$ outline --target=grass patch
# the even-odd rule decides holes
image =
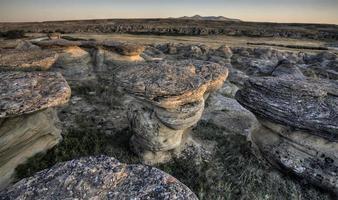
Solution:
[[[63,141],[45,154],[41,153],[36,155],[28,160],[26,164],[21,165],[16,168],[17,178],[20,179],[31,176],[36,172],[50,167],[59,162],[62,162],[86,156],[99,155],[107,155],[116,158],[122,162],[131,163],[138,163],[139,161],[137,157],[133,153],[129,151],[129,139],[132,133],[127,129],[125,129],[112,135],[107,135],[103,133],[96,131],[91,130],[87,131],[83,130],[74,130],[72,129],[67,131],[63,136]]]
[[[210,160],[196,163],[194,159],[189,158],[185,159],[177,159],[168,164],[158,165],[159,168],[173,175],[193,190],[201,200],[206,199],[218,199],[223,200],[227,199],[274,200],[322,200],[331,199],[330,195],[320,190],[309,185],[305,185],[287,175],[282,174],[271,167],[264,161],[259,160],[251,153],[250,144],[242,135],[226,135],[222,130],[211,124],[200,122],[198,126],[194,129],[195,136],[203,141],[216,141],[217,143],[215,150]]]

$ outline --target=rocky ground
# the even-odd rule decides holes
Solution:
[[[338,58],[335,50],[304,50],[263,46],[234,46],[200,44],[184,42],[138,44],[124,49],[117,44],[97,42],[93,44],[93,40],[85,40],[74,41],[74,35],[67,41],[61,40],[56,42],[52,40],[40,41],[35,38],[26,44],[21,40],[1,40],[0,73],[17,70],[21,63],[30,56],[19,52],[26,48],[35,49],[32,53],[39,51],[48,52],[45,57],[56,60],[53,65],[48,67],[49,71],[61,72],[70,86],[72,94],[67,105],[57,108],[63,140],[56,146],[44,153],[38,154],[16,168],[16,181],[31,176],[41,170],[50,168],[55,164],[86,156],[108,155],[128,164],[138,164],[143,161],[130,148],[130,138],[134,134],[129,125],[125,98],[116,85],[115,75],[118,70],[146,62],[155,62],[163,60],[178,63],[188,59],[194,62],[208,62],[228,67],[229,73],[228,79],[220,89],[212,93],[206,98],[204,111],[199,122],[193,127],[192,132],[181,147],[182,153],[174,155],[170,162],[154,165],[158,168],[171,175],[190,188],[199,199],[332,199],[337,191],[335,164],[337,164],[336,142],[337,102]],[[306,169],[316,169],[316,173],[323,174],[327,181],[308,178],[308,173],[295,173],[298,168],[291,165],[280,165],[280,160],[274,153],[276,149],[288,153],[286,161],[294,161],[293,154],[307,164],[318,156],[304,156],[301,152],[311,155],[315,152],[323,152],[330,158],[318,163],[328,167],[323,170],[305,164]],[[262,140],[257,135],[280,137],[280,129],[272,133],[261,132],[261,124],[274,130],[281,126],[287,126],[294,132],[301,128],[306,139],[304,143],[299,144],[299,138],[291,138],[293,142],[301,146],[302,151],[297,151],[284,145],[278,145],[271,141]],[[294,101],[304,101],[309,110],[302,110],[304,104],[294,104],[294,108],[287,105],[290,93],[294,96]],[[34,62],[34,69],[45,70],[49,62]],[[316,118],[317,125],[307,117],[320,115],[328,112],[329,117]],[[16,62],[8,62],[13,54],[20,55]],[[276,102],[283,107],[274,110]],[[235,95],[239,89],[242,96]],[[23,66],[25,71],[32,66]],[[274,94],[277,90],[279,95],[277,99]],[[304,95],[311,100],[303,99]]]

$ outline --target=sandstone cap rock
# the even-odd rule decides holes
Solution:
[[[24,179],[12,186],[0,192],[0,199],[80,199],[150,199],[179,200],[197,200],[195,194],[186,186],[173,177],[167,174],[162,171],[152,167],[143,165],[130,165],[124,164],[113,158],[105,156],[100,156],[79,159],[57,164],[50,169],[43,170],[32,177]]]
[[[12,50],[0,51],[0,69],[9,70],[17,69],[21,70],[30,69],[36,69],[47,70],[54,64],[58,57],[57,53],[52,51],[46,50],[35,49],[32,49],[28,50]]]
[[[50,72],[19,72],[9,71],[9,72],[0,72],[0,118],[4,118],[11,117],[34,112],[43,109],[60,105],[65,103],[69,100],[71,93],[70,87],[60,73]]]
[[[168,61],[152,62],[132,64],[124,66],[117,70],[114,79],[115,84],[127,93],[136,97],[150,102],[160,107],[167,108],[176,108],[179,106],[189,103],[200,101],[205,93],[211,92],[221,87],[228,74],[227,68],[218,64],[203,61],[193,60],[184,60],[182,61]]]
[[[121,54],[121,55],[130,56],[140,55],[145,49],[146,48],[142,45],[127,43],[112,41],[97,41],[85,40],[71,41],[63,39],[57,39],[55,40],[48,40],[35,42],[33,43],[37,45],[45,48],[58,47],[66,47],[75,46],[91,48],[99,48],[101,47],[108,50]]]

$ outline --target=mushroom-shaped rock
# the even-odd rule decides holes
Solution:
[[[50,40],[54,40],[62,38],[61,37],[61,33],[54,32],[52,33],[48,33],[47,35]]]
[[[18,165],[23,163],[30,157],[37,153],[42,152],[56,145],[61,139],[60,131],[57,126],[58,120],[56,112],[52,107],[58,106],[67,102],[70,96],[70,89],[67,83],[59,73],[47,72],[15,72],[11,71],[0,73],[0,149],[0,188],[4,187],[10,183],[14,174],[14,170]]]
[[[251,136],[251,140],[260,151],[265,158],[282,170],[295,174],[305,179],[314,184],[338,194],[338,142],[338,83],[334,81],[304,78],[302,79],[291,79],[287,76],[256,78],[249,79],[244,88],[237,93],[236,97],[239,102],[259,117],[262,127],[254,131]]]
[[[105,156],[99,156],[97,157],[88,157],[57,164],[50,169],[39,172],[32,177],[27,178],[20,181],[14,185],[0,192],[0,199],[117,199],[137,199],[190,200],[197,200],[196,195],[186,186],[173,177],[158,169],[149,166],[139,165],[130,165],[124,164],[113,158]]]
[[[0,75],[0,89],[1,93],[0,100],[0,118],[4,118],[13,117],[35,112],[44,109],[57,106],[68,102],[70,95],[70,88],[65,80],[60,73],[50,72],[2,72]]]
[[[57,53],[52,51],[46,50],[35,49],[31,49],[27,51],[25,50],[12,50],[0,51],[0,69],[7,70],[33,70],[31,69],[47,70],[54,64],[58,57]]]
[[[146,48],[142,45],[128,43],[124,43],[108,41],[105,41],[101,43],[103,47],[116,52],[122,55],[129,56],[136,56],[141,54],[145,49]]]
[[[204,97],[222,86],[228,74],[227,68],[218,64],[207,62],[192,60],[186,60],[182,61],[168,61],[140,63],[127,65],[120,69],[116,70],[114,81],[119,90],[131,97],[129,101],[128,118],[130,122],[131,128],[135,133],[131,141],[133,148],[143,159],[145,163],[151,164],[168,161],[173,150],[177,151],[183,142],[184,135],[196,124],[201,117],[204,107]]]

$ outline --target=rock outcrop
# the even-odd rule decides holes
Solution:
[[[139,165],[130,165],[124,164],[113,158],[105,156],[98,156],[79,159],[57,164],[50,169],[43,170],[32,177],[24,179],[0,193],[0,199],[94,199],[154,199],[197,200],[197,198],[189,188],[173,177],[155,168],[149,166]]]
[[[59,54],[58,58],[53,66],[52,71],[57,71],[62,73],[62,74],[67,80],[70,84],[80,84],[82,80],[83,81],[86,81],[95,80],[96,77],[94,73],[94,68],[91,56],[89,52],[77,46],[71,46],[69,47],[65,47],[59,50]]]
[[[251,78],[245,85],[245,87],[236,94],[236,98],[241,104],[259,117],[262,125],[262,128],[254,132],[251,136],[252,141],[258,148],[265,158],[282,169],[293,173],[312,183],[338,194],[338,145],[338,82],[320,79],[310,79],[310,78],[298,79],[292,78],[285,76],[279,77]]]
[[[56,52],[51,51],[47,50],[35,49],[23,49],[19,50],[13,49],[14,50],[10,50],[0,51],[0,70],[14,70],[18,69],[21,70],[30,70],[34,69],[43,70],[48,70],[55,62],[56,61],[58,56]]]
[[[115,84],[121,91],[129,96],[129,105],[128,116],[132,130],[135,132],[131,141],[133,147],[136,153],[140,155],[146,163],[150,164],[154,163],[167,161],[170,157],[171,151],[179,148],[185,135],[193,125],[197,123],[201,116],[204,108],[204,98],[210,93],[220,88],[227,77],[228,73],[227,69],[223,66],[213,63],[193,60],[186,60],[182,61],[169,61],[142,63],[125,66],[116,72],[114,79]]]
[[[67,83],[59,73],[47,72],[2,72],[0,75],[0,88],[1,92],[0,101],[0,174],[0,189],[9,184],[13,177],[15,168],[20,164],[24,163],[28,158],[39,152],[45,151],[58,143],[61,138],[60,131],[57,127],[58,119],[53,107],[61,105],[67,102],[70,96],[70,89]]]

